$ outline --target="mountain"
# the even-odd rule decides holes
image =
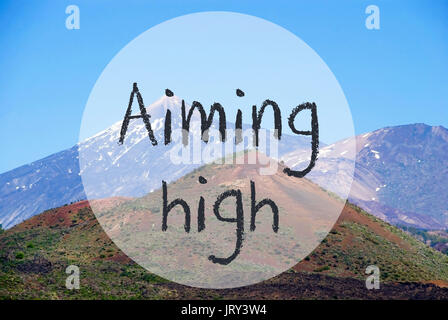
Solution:
[[[448,257],[426,246],[404,232],[372,216],[355,206],[347,203],[333,229],[317,248],[306,258],[290,270],[272,279],[251,286],[233,289],[214,290],[193,288],[173,283],[148,272],[128,258],[108,237],[93,214],[87,201],[49,210],[29,219],[0,234],[0,277],[1,281],[0,298],[22,299],[26,298],[57,299],[109,299],[113,298],[134,299],[335,299],[448,299],[448,289],[442,288],[448,284]],[[197,176],[217,171],[219,183],[234,185],[237,174],[247,174],[229,166],[224,166],[219,170],[214,166],[206,166],[168,185],[170,189],[188,194],[188,190],[197,187]],[[106,211],[128,205],[138,214],[138,199],[113,198],[94,201],[91,205],[101,207]],[[65,270],[68,265],[78,265],[81,271],[81,290],[65,290]],[[373,264],[380,268],[381,290],[367,290],[365,286],[365,268]],[[282,188],[271,188],[272,198],[276,199],[288,193],[281,191],[290,184],[289,177],[279,181],[275,176],[264,176]],[[318,188],[314,188],[310,182],[304,182],[303,189],[316,194],[323,201],[334,202],[335,198]],[[152,203],[143,204],[146,215]],[[146,223],[140,223],[144,229]],[[170,221],[175,224],[179,221]]]
[[[27,219],[32,216],[50,208],[55,208],[76,201],[86,198],[79,173],[78,150],[78,146],[66,150],[52,155],[43,159],[7,172],[0,175],[0,223],[4,228],[8,228]]]
[[[327,189],[337,193],[340,185],[346,186],[350,183],[349,174],[344,178],[336,182],[327,178],[332,171],[340,170],[345,171],[352,155],[346,153],[344,145],[354,140],[357,146],[356,163],[354,179],[349,197],[350,201],[356,204],[380,218],[393,224],[432,229],[444,229],[448,227],[448,189],[445,184],[448,179],[448,130],[440,126],[433,127],[423,124],[415,124],[384,128],[327,146],[321,149],[317,167],[307,177]],[[296,151],[283,156],[287,165],[301,158],[300,152]]]
[[[169,157],[173,144],[165,146],[162,142],[164,141],[164,120],[167,109],[172,111],[172,129],[181,128],[181,99],[175,96],[171,97],[164,96],[147,107],[155,137],[160,142],[155,148],[149,143],[148,134],[142,120],[134,120],[130,122],[124,145],[118,145],[122,121],[118,122],[105,130],[83,141],[71,148],[0,175],[0,224],[5,228],[9,228],[42,211],[86,198],[86,192],[90,199],[117,196],[140,196],[159,187],[162,176],[167,181],[173,181],[198,167],[197,163],[183,163],[173,165]],[[279,155],[284,154],[292,149],[309,148],[309,140],[303,137],[289,136],[285,134],[279,144]],[[200,130],[199,116],[194,112],[190,132],[197,135]],[[251,145],[251,139],[244,141],[246,147]],[[211,128],[217,128],[216,116]],[[234,128],[234,124],[227,123],[227,128]],[[150,175],[148,167],[150,162],[152,170]],[[243,124],[243,129],[250,127]],[[123,172],[123,167],[129,169]],[[134,106],[134,111],[139,109]],[[186,105],[187,111],[190,106]]]

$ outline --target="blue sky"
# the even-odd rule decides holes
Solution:
[[[2,0],[0,4],[0,122],[0,147],[3,152],[0,162],[0,173],[72,146],[77,142],[82,114],[92,87],[109,61],[130,41],[149,28],[169,19],[190,13],[206,11],[232,11],[256,16],[280,25],[298,36],[316,51],[331,69],[342,87],[350,106],[357,134],[386,126],[419,122],[448,127],[448,40],[448,1],[203,1],[133,1],[89,0],[84,1]],[[67,30],[65,26],[65,8],[72,3],[78,5],[81,13],[81,30]],[[365,8],[372,3],[380,8],[381,30],[367,30],[364,23],[366,17]]]

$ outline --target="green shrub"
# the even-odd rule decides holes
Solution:
[[[17,258],[15,259],[23,259],[24,257],[24,253],[22,252],[17,252],[15,257]]]
[[[330,270],[330,267],[328,266],[323,266],[321,267],[320,267],[314,270],[314,272],[321,272],[325,271]]]

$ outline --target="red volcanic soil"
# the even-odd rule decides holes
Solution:
[[[40,227],[46,227],[63,226],[68,227],[73,226],[73,217],[82,209],[86,208],[90,210],[91,203],[101,210],[106,210],[121,203],[130,199],[131,198],[119,197],[89,201],[85,200],[53,209],[49,209],[42,214],[36,215],[14,227],[18,231],[32,229],[37,226]]]
[[[69,227],[72,223],[71,222],[71,216],[77,213],[81,209],[86,208],[90,208],[90,203],[86,200],[61,207],[60,208],[52,209],[46,211],[42,214],[32,217],[16,226],[17,230],[21,230],[32,229],[37,226],[51,227],[57,225]]]
[[[398,236],[390,231],[380,224],[368,217],[360,214],[350,206],[345,206],[345,207],[340,216],[336,224],[336,228],[340,226],[341,221],[349,221],[357,223],[366,226],[370,229],[375,233],[388,240],[396,244],[400,247],[404,249],[409,250],[410,248],[409,244],[402,239]],[[350,245],[349,242],[350,239],[346,239],[348,245]]]

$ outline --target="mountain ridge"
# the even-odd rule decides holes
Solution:
[[[447,205],[448,192],[444,185],[448,175],[448,130],[442,126],[433,127],[425,124],[412,124],[383,128],[340,141],[321,149],[318,163],[308,177],[323,187],[338,194],[338,185],[347,186],[350,182],[349,171],[344,178],[336,183],[328,178],[328,174],[337,170],[344,172],[346,164],[353,160],[345,157],[344,145],[348,142],[356,144],[357,148],[354,178],[349,197],[350,201],[358,205],[375,215],[396,225],[406,225],[432,229],[446,228],[448,224],[448,209]],[[286,164],[293,163],[292,159],[301,157],[301,153],[293,152],[284,156]]]

